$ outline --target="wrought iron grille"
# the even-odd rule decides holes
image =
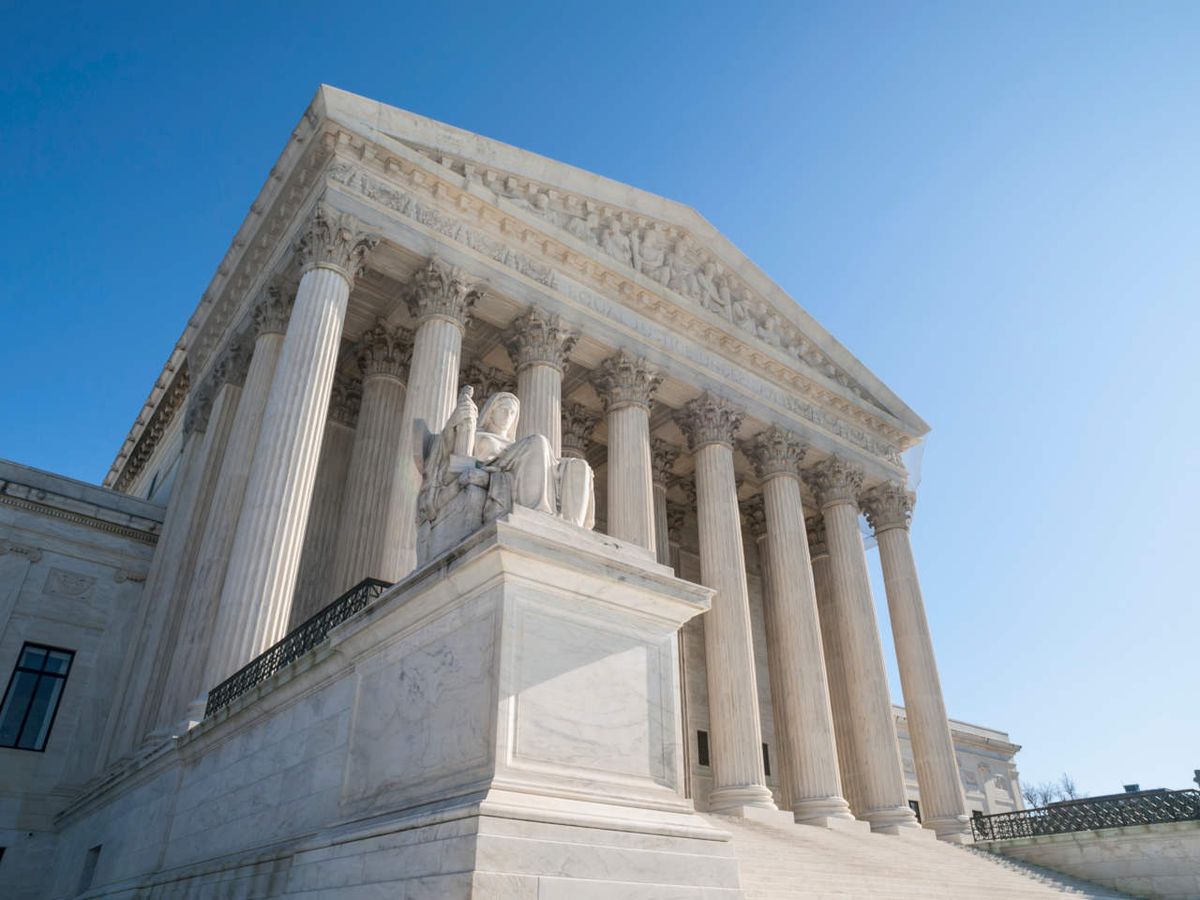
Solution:
[[[971,820],[974,837],[978,840],[998,840],[1058,834],[1132,825],[1200,820],[1200,791],[1196,790],[1146,792],[1069,801],[1034,809],[975,817]]]
[[[360,582],[309,619],[294,629],[278,642],[209,692],[205,712],[207,718],[326,640],[329,631],[365,608],[392,585],[386,581],[369,578]]]

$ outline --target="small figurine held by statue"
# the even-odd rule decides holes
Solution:
[[[424,433],[417,446],[422,450],[423,480],[417,503],[417,564],[424,563],[458,543],[469,534],[517,506],[531,508],[591,530],[594,524],[593,472],[586,460],[556,457],[546,436],[537,433],[515,438],[521,403],[515,395],[504,391],[491,396],[480,411],[473,400],[473,387],[463,386],[456,406],[439,434]]]

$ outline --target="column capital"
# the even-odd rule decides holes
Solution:
[[[598,373],[593,380],[601,399],[606,413],[631,405],[642,406],[648,410],[654,394],[662,380],[656,369],[645,360],[623,349],[602,362]]]
[[[652,476],[652,484],[664,487],[668,486],[676,460],[681,452],[680,448],[660,438],[653,438],[651,446]]]
[[[328,418],[351,429],[356,426],[362,398],[362,387],[361,380],[344,375],[338,374],[334,379],[332,388]]]
[[[765,537],[767,532],[767,521],[763,495],[759,493],[740,501],[741,512],[746,526],[750,533],[756,540]]]
[[[465,329],[474,306],[483,293],[483,285],[468,277],[464,271],[432,256],[425,266],[414,275],[409,285],[407,301],[411,313],[418,323],[434,318],[441,318],[452,322],[461,329]]]
[[[684,495],[690,508],[696,509],[698,501],[695,477],[694,473],[687,475],[672,474],[669,480],[668,487],[677,487]]]
[[[585,459],[591,440],[591,436],[599,420],[599,413],[573,402],[565,402],[562,408],[562,455]]]
[[[667,514],[668,532],[675,543],[680,543],[680,536],[685,524],[688,511],[688,507],[682,504],[667,501]]]
[[[376,235],[367,233],[357,218],[350,214],[338,211],[320,201],[302,228],[294,248],[300,260],[302,273],[315,268],[328,268],[338,272],[352,284],[365,268],[368,255],[378,245],[380,238]]]
[[[805,519],[805,527],[811,559],[815,559],[829,555],[826,537],[824,518],[820,515],[815,515]]]
[[[412,354],[412,333],[406,329],[398,327],[389,327],[383,319],[378,319],[376,323],[361,336],[355,347],[355,351],[359,368],[364,378],[376,375],[385,375],[403,380],[407,374]]]
[[[566,358],[577,342],[579,334],[563,325],[560,316],[548,313],[538,307],[534,307],[514,320],[505,339],[505,344],[519,372],[530,365],[541,364],[551,366],[561,372],[566,362]]]
[[[223,349],[214,363],[207,378],[209,394],[215,395],[221,384],[231,384],[239,387],[244,384],[249,367],[252,350],[243,336],[237,336]]]
[[[804,479],[813,490],[821,508],[843,502],[857,505],[858,495],[860,493],[865,474],[862,468],[837,456],[831,456],[803,472]]]
[[[733,447],[736,433],[742,424],[744,413],[728,401],[706,390],[701,396],[687,403],[676,415],[676,421],[689,441],[690,449],[694,452],[709,444],[718,443]]]
[[[799,467],[807,451],[807,445],[795,434],[777,425],[773,425],[753,436],[751,440],[744,445],[743,450],[752,463],[759,478],[764,480],[777,475],[786,475],[799,476]]]
[[[910,523],[915,502],[915,497],[901,482],[891,481],[866,490],[859,496],[859,504],[873,530],[876,534],[892,528],[908,528]]]
[[[185,411],[183,423],[183,432],[185,437],[194,434],[201,434],[206,433],[212,407],[212,397],[207,392],[197,391],[192,397],[188,403]]]
[[[516,382],[510,374],[494,367],[487,366],[477,361],[473,361],[462,368],[459,379],[459,385],[471,385],[475,390],[475,395],[477,402],[481,402],[495,393],[503,392],[516,393]]]
[[[265,333],[286,334],[294,298],[294,290],[285,290],[283,284],[273,283],[265,287],[252,312],[252,327],[255,339]]]

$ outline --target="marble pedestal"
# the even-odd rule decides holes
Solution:
[[[182,893],[192,896],[290,896],[325,891],[331,896],[575,898],[740,897],[737,866],[727,835],[698,816],[683,796],[677,631],[684,622],[708,609],[712,591],[677,579],[644,549],[518,509],[430,562],[331,634],[330,639],[133,769],[110,774],[62,817],[58,893],[69,893],[90,847],[102,846],[89,896]]]

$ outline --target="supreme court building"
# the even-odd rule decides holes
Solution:
[[[820,853],[846,862],[796,880],[832,892],[875,870],[954,896],[1001,873],[955,845],[970,841],[969,814],[1020,808],[1013,746],[1002,733],[948,720],[908,530],[915,500],[901,456],[929,430],[923,420],[692,208],[334,88],[321,87],[267,176],[100,488],[8,463],[0,471],[0,664],[13,672],[4,701],[0,873],[16,896],[740,897],[754,894],[755,872]],[[890,621],[876,621],[860,515],[877,541]],[[879,629],[893,634],[905,708],[892,708]]]

